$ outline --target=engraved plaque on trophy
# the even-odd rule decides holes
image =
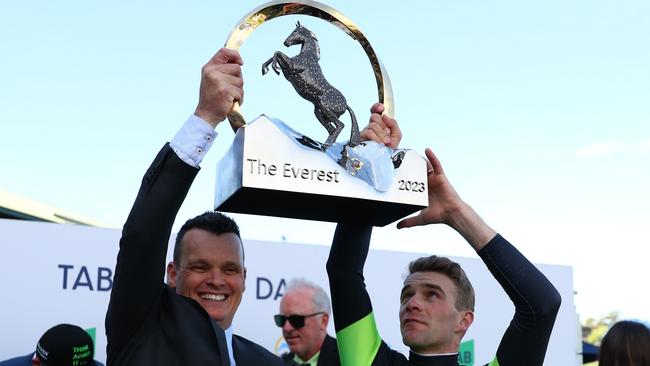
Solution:
[[[239,106],[235,106],[228,119],[236,134],[232,145],[217,166],[215,209],[221,211],[336,222],[347,222],[382,226],[428,206],[426,161],[413,150],[399,149],[395,150],[372,141],[360,141],[359,128],[355,113],[342,93],[328,82],[327,75],[337,70],[322,70],[319,64],[320,49],[316,35],[298,20],[294,29],[289,29],[283,46],[300,46],[300,52],[291,58],[278,50],[267,60],[259,60],[263,75],[271,71],[286,78],[277,82],[290,82],[296,92],[296,103],[312,103],[314,108],[314,114],[301,116],[306,123],[319,123],[327,133],[327,139],[322,142],[302,134],[282,121],[282,116],[269,117],[265,115],[246,121]],[[391,86],[386,72],[367,39],[355,24],[331,7],[312,1],[271,1],[248,13],[232,31],[226,44],[228,48],[239,49],[247,37],[264,22],[286,15],[296,14],[320,18],[343,30],[362,46],[369,59],[377,83],[378,99],[385,107],[384,113],[392,116],[394,107]],[[344,141],[337,141],[346,123],[350,124],[350,137]],[[259,61],[247,59],[247,63]]]

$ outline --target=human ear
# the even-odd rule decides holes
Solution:
[[[457,330],[464,333],[467,331],[473,322],[474,318],[474,316],[473,312],[468,310],[469,311],[465,311],[461,312],[461,317],[459,322],[457,326]]]
[[[326,329],[328,324],[329,319],[329,315],[328,313],[324,313],[322,316],[321,325],[322,329]]]
[[[177,271],[175,267],[174,263],[173,261],[168,263],[167,268],[167,283],[170,287],[175,288],[176,286],[176,281]]]

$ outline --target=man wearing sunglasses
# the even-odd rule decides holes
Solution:
[[[327,328],[331,312],[329,297],[321,287],[304,279],[293,279],[289,284],[282,298],[280,305],[280,314],[275,315],[274,319],[277,326],[282,328],[282,334],[291,352],[284,354],[282,358],[286,365],[298,365],[321,366],[340,365],[336,340],[327,334]]]

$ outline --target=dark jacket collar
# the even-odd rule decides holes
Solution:
[[[409,352],[409,358],[410,364],[414,365],[423,366],[458,366],[458,354],[444,355],[437,355],[427,356],[419,355],[413,352]]]
[[[340,362],[336,340],[336,339],[328,335],[327,334],[321,347],[318,361],[318,365],[340,365]],[[294,365],[296,364],[293,360],[294,354],[290,352],[288,353],[284,353],[281,357],[287,365]]]

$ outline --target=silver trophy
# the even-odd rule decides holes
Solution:
[[[246,123],[238,104],[228,117],[236,136],[230,148],[218,164],[215,203],[214,210],[335,222],[347,222],[383,226],[427,206],[426,161],[412,150],[395,150],[371,141],[361,142],[355,114],[342,93],[327,81],[319,64],[320,50],[316,35],[298,22],[284,42],[285,47],[300,45],[302,49],[298,55],[290,57],[279,51],[262,64],[262,73],[267,74],[269,68],[289,81],[300,96],[314,105],[314,116],[304,117],[320,123],[327,131],[328,139],[321,143],[293,129],[280,120],[263,115]],[[261,24],[276,17],[293,14],[308,15],[323,19],[342,29],[361,44],[370,60],[378,87],[378,100],[385,105],[385,113],[393,114],[392,90],[385,70],[365,37],[354,23],[337,11],[325,5],[312,1],[279,2],[273,1],[259,7],[244,17],[231,33],[225,47],[238,49],[249,35]],[[350,139],[344,142],[336,142],[345,125],[340,119],[347,112],[351,123]]]

